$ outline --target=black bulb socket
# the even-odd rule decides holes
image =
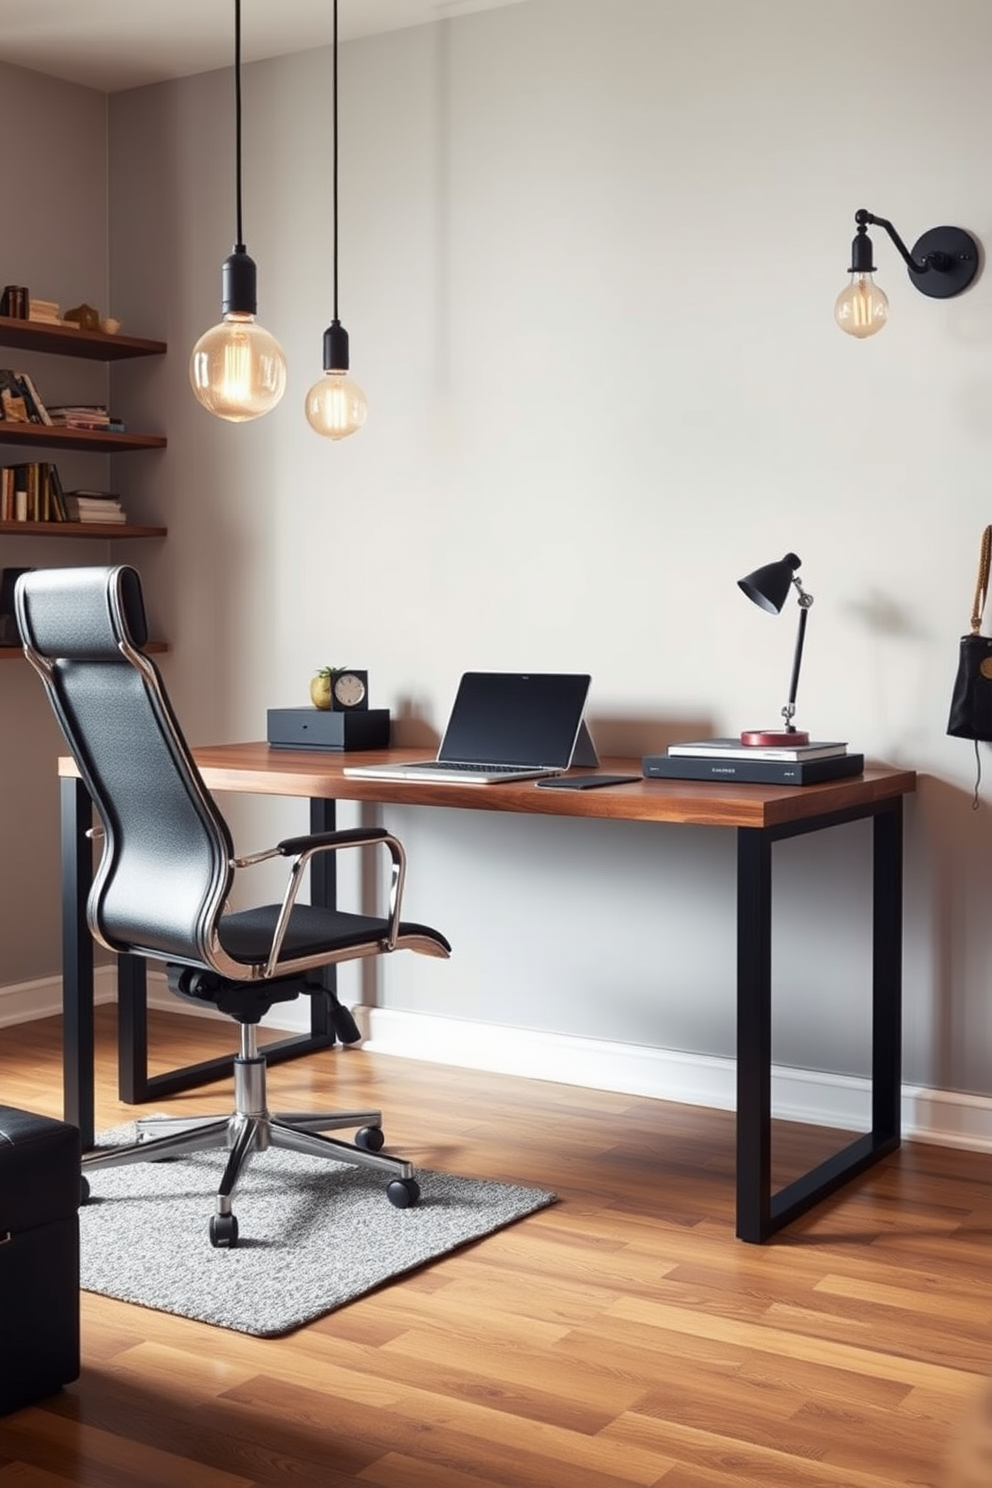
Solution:
[[[257,311],[257,273],[255,261],[250,257],[243,245],[236,245],[231,255],[225,259],[222,269],[222,314],[236,313],[255,315]]]
[[[348,333],[336,318],[325,331],[323,339],[323,365],[325,372],[338,371],[345,372],[349,370],[349,340]]]
[[[873,259],[873,247],[871,239],[867,235],[865,227],[861,225],[858,229],[858,233],[852,242],[851,273],[862,274],[873,274],[875,270]]]

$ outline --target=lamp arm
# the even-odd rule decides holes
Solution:
[[[946,266],[945,261],[947,256],[943,254],[932,254],[925,256],[922,262],[915,259],[890,221],[860,208],[855,214],[855,219],[861,229],[867,224],[882,226],[887,233],[911,272],[915,274],[924,274],[932,268],[941,268]]]
[[[813,602],[813,596],[803,589],[797,577],[793,575],[793,581],[799,593],[800,614],[793,663],[788,701],[782,711],[782,715],[786,722],[787,729],[792,730],[792,722],[796,709],[796,701],[805,637],[809,609]]]

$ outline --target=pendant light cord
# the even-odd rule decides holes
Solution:
[[[235,251],[239,253],[246,252],[243,237],[242,204],[242,110],[241,87],[241,0],[235,0],[235,126],[236,148],[236,232],[237,236]]]
[[[332,158],[333,162],[332,185],[333,215],[333,321],[338,322],[338,71],[338,0],[333,0],[332,98],[333,147]]]

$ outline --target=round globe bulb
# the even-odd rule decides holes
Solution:
[[[875,285],[871,273],[851,273],[850,284],[838,295],[834,308],[834,317],[840,329],[857,338],[864,338],[875,334],[885,326],[888,315],[888,299],[884,292]]]
[[[204,333],[193,348],[189,366],[190,381],[195,395],[207,411],[222,419],[234,422],[248,421],[269,412],[282,398],[286,384],[286,359],[279,342],[247,312],[229,312],[222,322]]]
[[[367,403],[363,390],[342,370],[328,370],[307,393],[305,404],[306,417],[311,426],[318,434],[335,440],[345,438],[361,429],[367,417]]]

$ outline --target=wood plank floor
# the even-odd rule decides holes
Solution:
[[[389,1144],[419,1165],[554,1188],[559,1203],[279,1340],[259,1340],[86,1294],[82,1298],[83,1369],[79,1381],[49,1400],[0,1420],[0,1488],[52,1488],[69,1483],[105,1488],[292,1488],[359,1483],[387,1488],[649,1488],[727,1488],[991,1487],[988,1379],[992,1369],[992,1158],[912,1143],[764,1247],[734,1239],[733,1115],[339,1049],[278,1067],[269,1074],[273,1107],[382,1105]],[[61,1115],[59,1020],[0,1031],[0,1100],[41,1113]],[[205,1057],[232,1046],[227,1024],[156,1013],[153,1068]],[[116,1099],[113,1008],[98,1008],[98,1127],[134,1118]],[[785,1124],[775,1131],[777,1181],[782,1182],[844,1138]],[[226,1109],[227,1087],[215,1086],[169,1103],[189,1112]]]

